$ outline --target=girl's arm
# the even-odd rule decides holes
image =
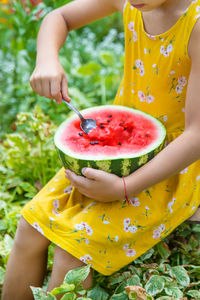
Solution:
[[[30,84],[35,92],[42,96],[55,99],[59,103],[61,102],[62,96],[69,101],[67,79],[65,73],[59,62],[59,51],[65,41],[69,31],[76,29],[97,20],[105,17],[117,11],[122,11],[124,0],[75,0],[49,13],[43,20],[37,39],[37,56],[35,69],[30,79]]]

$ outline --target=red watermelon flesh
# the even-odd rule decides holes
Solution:
[[[103,110],[95,111],[84,114],[84,118],[94,118],[97,122],[97,127],[91,131],[88,135],[83,132],[80,127],[80,119],[73,120],[65,129],[62,133],[60,140],[63,144],[63,146],[67,145],[70,150],[76,153],[80,153],[88,155],[96,153],[103,154],[107,156],[112,156],[116,154],[127,154],[139,152],[152,144],[158,137],[158,127],[150,120],[146,118],[143,115],[127,111],[111,110],[107,111]]]

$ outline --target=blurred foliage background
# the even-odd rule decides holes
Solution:
[[[53,135],[57,127],[70,113],[64,104],[57,105],[55,101],[36,95],[32,90],[29,84],[29,79],[35,66],[36,50],[36,38],[42,19],[47,13],[70,1],[56,0],[20,0],[0,0],[0,121],[0,295],[6,267],[20,215],[20,209],[28,201],[42,188],[61,166],[53,144]],[[168,237],[131,264],[109,278],[95,272],[95,277],[97,284],[89,295],[93,299],[115,299],[122,300],[128,297],[124,289],[127,284],[137,284],[147,288],[149,293],[159,299],[200,299],[200,257],[200,225],[190,225],[185,223],[180,226]],[[70,33],[67,41],[60,52],[60,61],[67,75],[69,87],[69,94],[77,108],[82,109],[92,106],[112,103],[118,88],[123,73],[124,53],[124,39],[122,14],[118,13]],[[53,245],[50,245],[48,262],[48,275],[52,268]]]

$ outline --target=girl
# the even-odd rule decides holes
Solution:
[[[200,202],[200,126],[200,98],[200,80],[200,0],[132,0],[128,1],[118,0],[76,0],[48,14],[43,21],[38,37],[36,66],[30,80],[33,90],[42,96],[55,99],[60,104],[62,97],[69,101],[66,75],[59,61],[59,50],[65,41],[68,32],[118,11],[123,12],[125,33],[125,59],[124,76],[114,103],[136,108],[148,113],[162,121],[168,131],[165,147],[159,154],[144,166],[125,178],[125,187],[122,179],[112,174],[88,168],[82,171],[85,177],[78,176],[68,170],[61,169],[55,176],[23,209],[14,244],[8,263],[4,287],[3,300],[32,299],[30,285],[41,286],[44,278],[48,245],[52,242],[56,243],[53,270],[48,287],[49,291],[62,283],[64,276],[69,270],[88,263],[92,264],[92,268],[105,275],[110,275],[131,262],[152,247],[171,232],[180,224],[194,213]],[[84,288],[89,288],[93,282],[91,272],[84,284]],[[131,205],[126,205],[124,189],[126,189]]]

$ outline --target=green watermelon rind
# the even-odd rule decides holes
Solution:
[[[81,171],[83,167],[88,167],[105,171],[116,175],[121,177],[123,176],[127,176],[132,173],[152,159],[154,157],[163,149],[166,135],[166,130],[164,126],[160,121],[148,114],[138,110],[118,105],[105,105],[103,106],[98,106],[83,110],[81,112],[84,116],[84,114],[93,110],[95,111],[99,109],[112,109],[127,110],[132,112],[136,112],[145,116],[153,121],[157,125],[159,129],[160,137],[155,144],[144,151],[140,152],[136,154],[128,155],[123,155],[123,157],[106,157],[102,155],[102,157],[95,157],[79,155],[76,153],[74,153],[65,146],[65,147],[62,146],[59,140],[60,133],[62,132],[62,129],[66,127],[68,123],[73,119],[78,117],[75,115],[71,117],[66,121],[61,124],[57,130],[54,139],[56,149],[65,169],[69,169],[74,172],[78,175],[82,175]]]

